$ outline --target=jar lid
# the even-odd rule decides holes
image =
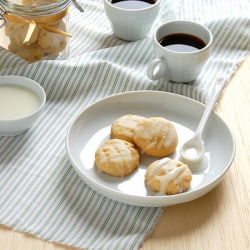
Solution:
[[[4,10],[5,12],[6,13],[25,17],[30,16],[46,16],[54,14],[58,12],[60,12],[65,9],[70,5],[71,1],[72,0],[0,0],[0,9]]]
[[[0,2],[2,2],[4,4],[9,5],[7,4],[12,4],[24,6],[42,6],[54,4],[60,2],[64,2],[61,0],[0,0]]]
[[[54,26],[48,25],[50,23],[56,22],[64,18],[68,13],[71,0],[15,0],[12,1],[19,1],[20,5],[6,0],[0,0],[0,19],[4,20],[3,24],[0,24],[0,28],[6,24],[6,19],[12,23],[22,23],[28,27],[27,29],[25,38],[23,42],[25,44],[29,44],[34,31],[35,31],[37,26],[40,28],[53,33],[58,34],[69,37],[73,37],[70,34]],[[21,5],[21,3],[26,4],[33,4],[31,5]],[[45,5],[33,6],[38,4],[43,4]]]

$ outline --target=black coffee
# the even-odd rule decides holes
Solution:
[[[192,52],[197,51],[205,47],[206,45],[204,41],[197,37],[189,34],[179,33],[174,34],[168,35],[162,38],[159,42],[162,46],[170,50],[178,52]]]
[[[115,5],[117,7],[125,9],[141,9],[146,8],[154,4],[155,4],[156,0],[111,0],[111,4]]]

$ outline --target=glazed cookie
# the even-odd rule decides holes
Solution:
[[[145,153],[151,156],[161,157],[166,156],[172,153],[176,149],[178,142],[178,138],[177,133],[173,124],[169,121],[163,118],[159,117],[151,117],[153,118],[146,119],[138,122],[134,137],[133,138],[136,145]]]
[[[181,162],[176,160],[172,160],[169,158],[164,158],[154,162],[147,168],[145,175],[146,182],[151,189],[157,192],[161,195],[168,194],[177,194],[182,192],[187,189],[190,185],[192,178],[192,174],[190,170],[187,165]]]
[[[15,23],[8,21],[7,20],[5,27],[5,32],[6,36],[8,36],[11,42],[18,45],[19,47],[23,47],[25,48],[35,43],[37,40],[40,30],[37,25],[36,27],[35,27],[29,40],[30,41],[25,41],[25,39],[27,32],[29,28],[29,24],[27,23]]]
[[[112,124],[111,129],[111,133],[110,137],[114,139],[115,138],[124,140],[129,142],[135,144],[133,138],[137,127],[137,123],[146,119],[146,118],[141,116],[129,114],[127,114],[115,120]]]
[[[25,59],[30,62],[35,62],[39,60],[43,57],[44,54],[42,50],[38,45],[39,44],[35,43],[29,46],[21,47],[14,43],[10,43],[8,49],[15,54]]]
[[[96,150],[95,155],[95,164],[97,168],[101,171],[114,176],[123,177],[131,173],[138,167],[139,163],[139,155],[133,144],[119,139],[112,139],[105,142]]]
[[[67,38],[64,36],[51,32],[46,31],[48,30],[42,29],[39,34],[37,42],[42,49],[43,49],[46,54],[56,54],[64,50],[67,44]],[[55,28],[59,30],[66,31],[66,27],[65,23],[61,20],[58,21],[53,23],[46,23],[46,26],[53,28]]]

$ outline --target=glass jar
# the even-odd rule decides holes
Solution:
[[[15,54],[25,59],[30,62],[35,62],[44,59],[66,59],[69,52],[69,41],[71,36],[69,33],[69,7],[71,3],[71,0],[13,0],[13,2],[6,0],[0,0],[0,45]]]

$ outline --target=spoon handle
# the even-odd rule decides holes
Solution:
[[[224,89],[226,82],[225,80],[220,78],[214,85],[213,87],[209,101],[206,107],[201,119],[196,131],[196,134],[202,134],[205,126],[210,115],[213,110],[216,103],[220,96],[220,95]]]

